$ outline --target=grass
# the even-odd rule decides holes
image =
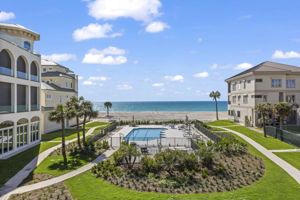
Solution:
[[[98,200],[102,199],[109,200],[141,200],[139,199],[148,200],[283,200],[293,200],[300,199],[300,186],[283,170],[259,152],[255,148],[248,144],[250,153],[261,157],[264,161],[266,169],[265,174],[260,180],[252,185],[233,191],[229,192],[205,194],[169,194],[157,193],[141,192],[125,189],[108,183],[99,178],[95,178],[89,171],[81,174],[70,179],[65,182],[73,197],[78,200]],[[239,138],[237,139],[241,140],[243,139]]]
[[[51,175],[58,176],[62,175],[79,168],[87,164],[93,160],[94,159],[90,157],[85,155],[67,156],[68,160],[68,167],[66,168],[63,163],[63,159],[62,155],[58,155],[56,156],[52,156],[47,158],[35,169],[33,173],[35,174],[40,173],[50,174]]]
[[[295,167],[300,170],[300,152],[276,152],[273,154],[275,154]]]
[[[273,150],[278,149],[295,149],[296,147],[281,141],[275,138],[268,136],[269,137],[264,137],[264,135],[260,133],[253,130],[247,128],[243,126],[237,126],[233,127],[225,127],[228,129],[233,130],[239,132],[252,139],[263,146],[267,149]]]
[[[233,125],[237,125],[237,124],[229,120],[220,120],[216,121],[204,123],[207,125],[210,126],[226,126]]]
[[[4,160],[0,160],[0,175],[1,173],[0,180],[0,186],[2,185],[12,177],[27,164],[35,157],[40,153],[50,148],[59,144],[61,143],[45,142],[44,142],[31,148],[12,157],[8,159]]]
[[[42,141],[61,141],[61,130],[57,130],[59,131],[50,132],[52,133],[43,134],[42,137]],[[66,129],[65,132],[66,140],[70,140],[76,138],[77,136],[77,134],[76,129]],[[82,130],[80,133],[81,137],[82,135]]]
[[[105,125],[109,125],[111,123],[97,122],[92,122],[87,124],[86,123],[86,128],[91,128],[97,126]]]
[[[105,126],[96,128],[93,132],[92,134],[95,135],[93,134],[97,134],[102,130],[108,127],[109,126],[111,125],[109,124],[108,124]]]

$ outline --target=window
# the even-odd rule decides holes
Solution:
[[[237,111],[237,117],[240,117],[240,111]]]
[[[283,92],[279,92],[279,102],[283,102],[284,101]]]
[[[267,102],[267,95],[263,95],[263,102]]]
[[[281,87],[281,79],[272,79],[272,86],[273,88],[277,88]]]
[[[235,83],[233,84],[232,85],[232,91],[236,91],[236,83]]]
[[[68,87],[68,82],[64,83],[66,84],[66,87]]]
[[[46,68],[43,68],[43,71],[46,72]]]
[[[263,79],[256,79],[255,82],[258,83],[263,82]]]
[[[262,95],[254,95],[251,97],[258,98],[262,98]]]
[[[248,95],[244,95],[243,98],[243,102],[244,104],[248,104]]]
[[[46,94],[46,99],[51,99],[52,97],[52,95],[50,94]]]
[[[295,103],[295,95],[287,95],[286,98],[286,102],[291,103]]]
[[[231,111],[229,109],[228,111],[228,115],[230,116],[231,115]]]
[[[238,102],[242,101],[241,100],[241,96],[238,96]]]
[[[72,82],[70,85],[71,88],[73,88]]]
[[[243,83],[243,88],[246,89],[246,80],[244,80]]]
[[[251,82],[251,80],[248,80],[247,83],[250,84]]]
[[[31,49],[31,45],[30,42],[26,41],[24,43],[24,49],[29,50]]]
[[[232,98],[232,102],[235,103],[236,103],[236,96],[233,96]]]
[[[296,85],[295,80],[286,80],[286,88],[295,88]]]

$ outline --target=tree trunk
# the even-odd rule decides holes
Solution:
[[[86,115],[84,115],[83,126],[83,145],[85,146],[86,145],[85,132],[86,119]]]
[[[82,146],[81,148],[80,136],[79,125],[79,118],[80,117],[76,116],[77,130],[77,138],[78,146],[81,150]]]
[[[267,137],[266,133],[265,120],[265,116],[263,116],[263,125],[264,137]]]
[[[216,119],[219,120],[218,113],[218,104],[216,99],[215,98],[216,108]]]
[[[109,108],[107,106],[106,110],[107,108],[107,116],[109,116]]]
[[[63,118],[62,122],[61,126],[62,124],[62,153],[64,162],[64,166],[67,167],[67,160],[65,143],[65,123]]]

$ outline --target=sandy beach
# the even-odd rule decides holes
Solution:
[[[117,120],[132,120],[133,116],[135,120],[144,120],[157,121],[178,120],[184,120],[187,115],[190,120],[211,121],[216,120],[216,113],[214,112],[207,112],[203,111],[195,112],[159,112],[153,111],[155,112],[111,112],[110,114],[110,118],[108,119]],[[219,112],[219,118],[220,120],[224,120],[228,119],[227,114],[227,112]],[[99,114],[99,119],[107,119],[106,114],[107,113],[101,112]]]

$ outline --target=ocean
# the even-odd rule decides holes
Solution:
[[[215,111],[215,102],[213,101],[144,101],[142,102],[112,102],[112,107],[109,111],[116,112],[141,112],[162,111],[169,111],[184,112],[207,111]],[[104,112],[107,110],[104,107],[103,102],[94,102],[94,107],[97,111]],[[227,111],[227,101],[219,101],[218,103],[218,107],[219,111]]]

